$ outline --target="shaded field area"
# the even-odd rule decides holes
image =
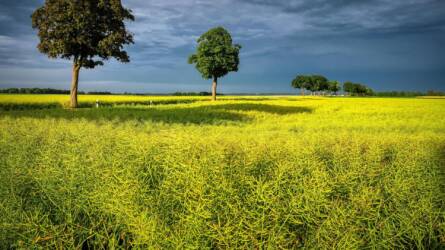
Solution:
[[[97,101],[101,106],[130,105],[150,105],[169,104],[190,103],[201,100],[208,99],[203,97],[195,96],[189,97],[191,96],[148,96],[114,95],[79,95],[79,106],[82,108],[88,108],[95,107]],[[43,94],[39,95],[25,94],[0,94],[0,109],[5,111],[10,110],[48,109],[69,107],[69,96],[60,94]]]
[[[178,104],[191,103],[201,101],[209,101],[209,97],[203,96],[152,96],[118,95],[79,95],[79,108],[90,108],[95,107],[98,102],[100,107],[110,107],[118,105],[145,105]],[[35,95],[31,94],[0,94],[0,110],[6,111],[11,110],[31,110],[44,109],[65,108],[69,108],[69,96],[60,94],[39,94]],[[222,96],[218,99],[227,100],[235,100],[254,101],[271,100],[281,98],[277,97],[247,96]],[[295,97],[288,97],[291,99],[295,99]]]
[[[173,104],[146,105],[148,100],[112,100],[112,96],[104,98],[111,104],[98,108],[83,108],[76,110],[57,108],[38,109],[18,108],[0,110],[0,248],[259,248],[329,248],[352,249],[373,248],[384,249],[405,248],[432,249],[445,247],[445,103],[444,99],[248,97],[225,97],[215,103],[198,98],[161,97]],[[0,100],[0,103],[27,103],[22,99]]]

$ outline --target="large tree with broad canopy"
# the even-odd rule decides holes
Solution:
[[[114,58],[122,62],[129,62],[129,57],[123,49],[124,45],[133,43],[133,35],[126,30],[125,21],[128,20],[134,21],[134,17],[129,9],[123,7],[120,0],[46,0],[42,6],[35,10],[32,16],[32,24],[33,28],[37,29],[40,40],[38,47],[39,51],[45,54],[50,58],[60,58],[73,60],[72,80],[70,94],[70,107],[74,108],[78,107],[77,97],[79,72],[81,68],[94,68],[99,65],[103,65],[103,61],[110,58]]]
[[[195,64],[196,69],[199,71],[204,79],[213,79],[212,86],[212,100],[216,100],[216,92],[218,79],[226,75],[230,72],[237,72],[239,64],[239,53],[241,46],[237,44],[233,44],[231,35],[227,30],[222,27],[217,27],[211,29],[205,33],[197,40],[198,44],[196,53],[191,55],[187,61],[191,64]]]

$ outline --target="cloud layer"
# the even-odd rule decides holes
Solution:
[[[212,27],[222,25],[230,30],[236,42],[243,45],[240,71],[222,79],[222,90],[228,92],[290,92],[289,81],[297,73],[320,73],[341,81],[348,80],[363,82],[381,90],[398,89],[445,89],[445,53],[442,48],[445,41],[445,1],[435,0],[314,0],[310,1],[296,0],[222,0],[218,1],[190,0],[127,0],[122,3],[133,11],[136,21],[127,25],[135,35],[136,44],[127,48],[133,62],[124,65],[111,61],[104,67],[93,70],[86,70],[81,73],[81,88],[91,90],[104,90],[111,87],[114,91],[169,92],[180,90],[208,90],[209,84],[201,78],[194,68],[186,63],[188,54],[192,53],[198,36]],[[37,37],[31,27],[30,15],[35,8],[42,4],[44,0],[20,1],[4,1],[0,3],[0,87],[21,86],[48,86],[67,89],[70,76],[70,62],[59,60],[50,60],[36,51]]]

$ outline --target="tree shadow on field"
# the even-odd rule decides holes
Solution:
[[[275,97],[248,97],[239,96],[235,97],[225,97],[221,98],[222,100],[227,101],[268,101],[279,100],[279,98]]]
[[[274,105],[268,104],[243,103],[233,104],[220,104],[216,103],[211,105],[193,106],[180,106],[174,105],[152,106],[133,106],[123,106],[99,108],[83,108],[74,110],[62,109],[32,110],[2,112],[4,116],[14,117],[12,118],[27,117],[41,119],[51,118],[72,120],[83,119],[94,121],[101,121],[105,120],[122,122],[129,121],[148,121],[168,123],[193,124],[217,124],[231,122],[248,122],[254,118],[248,112],[262,112],[274,115],[283,115],[303,113],[311,113],[312,109],[306,107]]]
[[[312,112],[312,109],[307,107],[289,106],[276,105],[268,104],[246,103],[236,103],[232,104],[219,104],[204,106],[202,107],[209,109],[216,110],[237,111],[250,112],[252,111],[257,112],[261,112],[278,115],[283,115],[301,113],[308,113]]]

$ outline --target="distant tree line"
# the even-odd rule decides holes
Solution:
[[[426,92],[414,91],[391,91],[375,92],[361,84],[355,84],[350,82],[346,82],[343,84],[343,88],[347,93],[346,89],[350,90],[349,94],[359,96],[361,95],[383,97],[404,97],[427,96],[445,96],[445,92],[432,90]],[[69,94],[71,90],[64,90],[48,88],[7,88],[3,89],[0,89],[0,93],[7,94]],[[119,93],[114,93],[106,91],[92,91],[88,92],[82,91],[77,92],[83,95],[170,95],[170,94],[142,93],[133,93],[129,92]],[[212,96],[211,92],[201,91],[203,92],[175,92],[171,94],[175,96]],[[336,81],[330,81],[330,87],[324,92],[335,96],[340,90],[340,83]],[[233,95],[253,95],[251,94],[241,93],[243,94],[230,94]],[[260,95],[272,95],[277,93],[271,93],[267,94],[263,93]],[[217,95],[225,95],[221,93],[217,93]],[[284,95],[287,93],[283,93],[280,95]],[[366,94],[359,94],[362,92]],[[323,91],[322,89],[317,91]]]
[[[310,91],[311,95],[327,95],[325,94],[334,95],[338,95],[338,93],[341,89],[340,82],[335,80],[329,80],[325,77],[321,75],[297,75],[291,82],[292,87],[300,89],[302,95],[304,95],[306,91]],[[349,95],[358,96],[370,96],[374,95],[374,91],[366,85],[358,83],[348,81],[343,84],[343,91]]]
[[[377,92],[374,94],[375,96],[384,97],[406,97],[425,96],[445,96],[445,92],[440,91],[428,90],[427,92],[413,91],[389,91]]]
[[[48,88],[8,88],[4,89],[0,89],[0,93],[15,94],[70,94],[70,90],[64,90]],[[113,94],[111,92],[101,91],[94,91],[88,92],[80,91],[77,93],[81,94],[94,95],[109,95]]]
[[[339,81],[330,81],[325,77],[321,75],[298,75],[291,83],[292,87],[297,88],[301,90],[301,95],[304,95],[307,90],[311,92],[311,95],[324,95],[328,93],[332,95],[332,94],[336,94],[341,89]]]
[[[68,94],[71,92],[68,90],[63,90],[47,88],[7,88],[5,89],[0,89],[0,93],[20,94]]]
[[[321,75],[297,75],[291,82],[292,87],[300,89],[301,95],[305,95],[306,91],[309,91],[311,95],[337,95],[341,89],[339,82],[334,80],[329,80],[325,77]],[[355,96],[367,96],[390,97],[404,97],[427,96],[445,96],[445,92],[430,90],[426,92],[414,91],[396,91],[376,92],[371,88],[364,84],[360,83],[356,83],[349,81],[343,82],[343,91],[346,95]]]
[[[291,82],[292,87],[300,89],[301,95],[305,95],[306,91],[309,91],[311,95],[337,95],[342,88],[345,94],[351,96],[369,96],[392,97],[403,97],[426,96],[445,96],[445,92],[430,90],[426,92],[414,91],[397,91],[375,92],[373,89],[366,85],[361,83],[356,83],[349,81],[343,82],[343,89],[339,81],[329,80],[325,77],[321,75],[297,75]]]
[[[113,93],[106,91],[93,91],[91,92],[87,92],[84,94],[91,95],[112,95]]]
[[[3,89],[0,89],[0,93],[7,94],[70,94],[70,90],[64,90],[48,88],[7,88]],[[170,95],[176,96],[212,96],[211,92],[201,91],[203,92],[175,92]],[[87,95],[122,95],[121,93],[114,93],[106,91],[93,91],[87,92],[83,91],[79,91],[78,94]],[[146,93],[133,93],[125,92],[123,95],[158,95],[160,94]],[[224,95],[219,93],[216,95]],[[165,93],[161,95],[166,95]]]
[[[178,96],[212,96],[212,93],[211,92],[207,92],[204,91],[200,92],[175,92],[171,95]],[[216,93],[217,96],[222,95],[224,94]]]
[[[348,81],[343,84],[343,91],[349,95],[354,96],[372,96],[374,95],[374,91],[369,87],[363,84],[359,83],[355,83]]]

